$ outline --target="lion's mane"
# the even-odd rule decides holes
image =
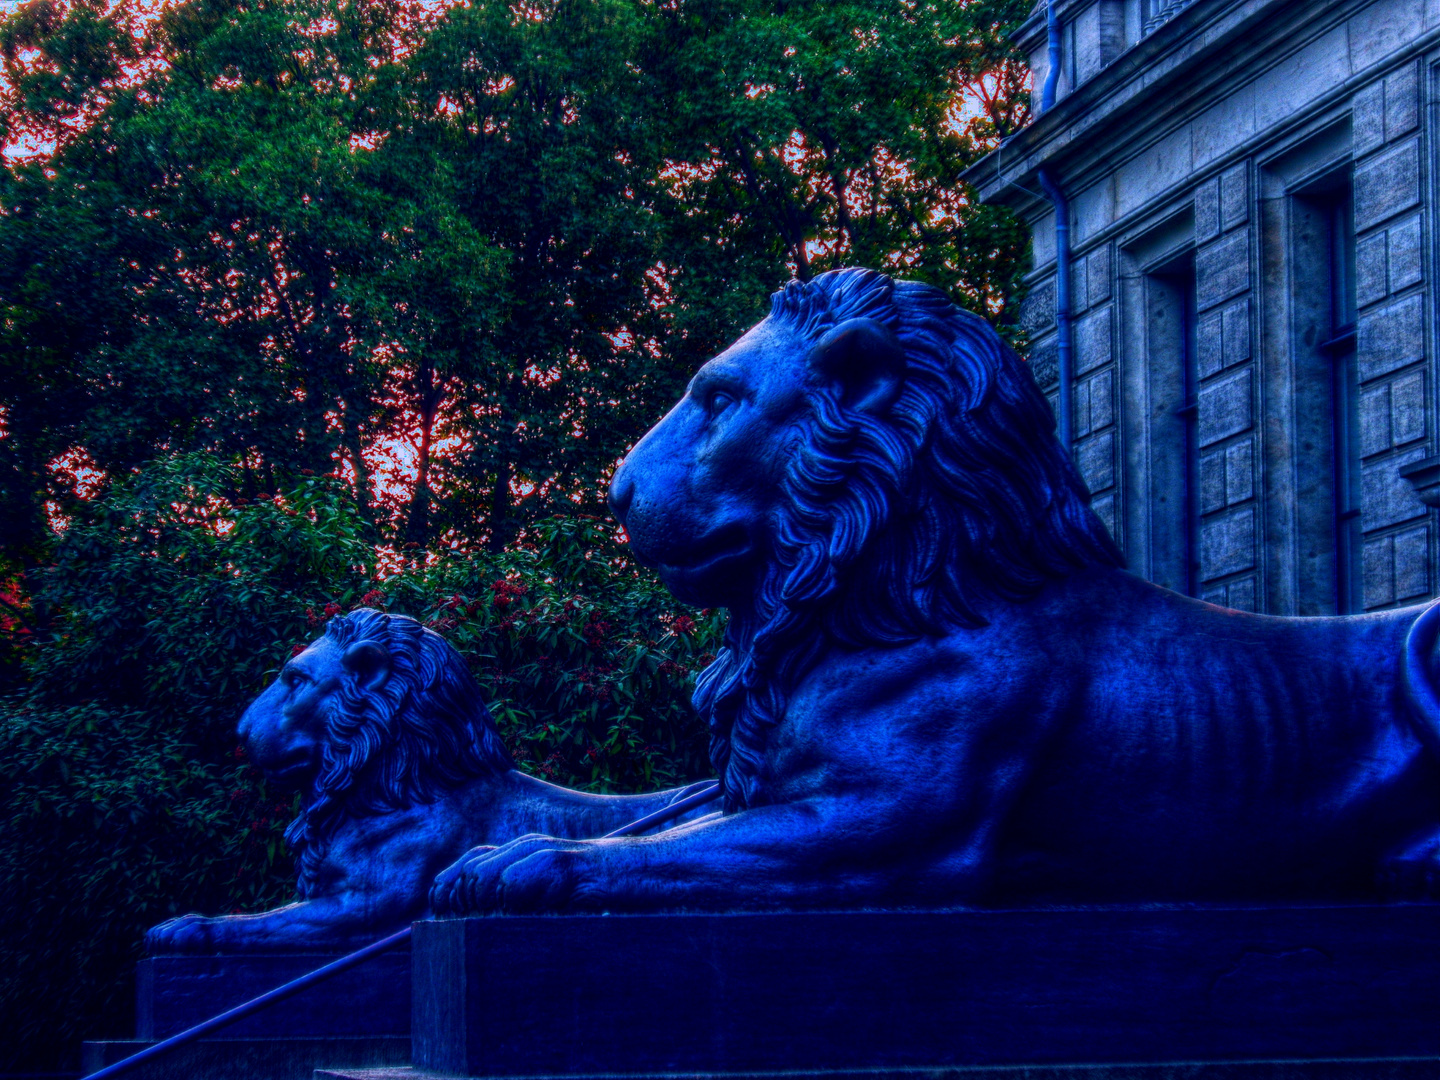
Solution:
[[[788,696],[828,643],[850,648],[891,646],[982,624],[984,600],[1026,600],[1048,582],[1090,565],[1121,566],[1124,558],[1089,505],[1089,493],[1056,439],[1054,414],[1026,366],[983,319],[956,307],[940,290],[866,270],[840,270],[788,285],[773,296],[770,319],[794,328],[812,346],[833,326],[856,317],[879,321],[896,337],[907,357],[903,389],[884,418],[844,406],[838,389],[813,385],[801,445],[782,482],[782,509],[772,528],[772,555],[750,620],[732,619],[722,652],[699,677],[693,704],[711,727],[711,759],[724,786],[727,811],[766,803],[763,762],[767,736],[783,715]]]
[[[300,897],[310,895],[330,838],[343,820],[429,803],[473,778],[511,769],[514,763],[495,729],[479,689],[460,655],[440,636],[409,617],[362,609],[329,621],[325,634],[343,649],[361,641],[373,641],[389,656],[391,676],[376,690],[345,677],[330,702],[322,760],[313,796],[285,836],[298,855]]]

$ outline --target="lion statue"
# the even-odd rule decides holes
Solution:
[[[726,647],[700,678],[694,703],[709,723],[726,812],[655,837],[591,842],[532,836],[470,853],[437,879],[432,903],[444,912],[827,906],[982,906],[1101,903],[1367,900],[1383,895],[1377,878],[1401,873],[1433,879],[1440,814],[1440,710],[1431,669],[1440,607],[1335,618],[1277,618],[1230,611],[1172,593],[1129,574],[1054,432],[1054,416],[1025,365],[980,318],[958,309],[936,288],[845,269],[776,293],[769,316],[696,374],[682,400],[634,448],[614,476],[609,498],[635,552],[685,602],[729,608]]]
[[[265,913],[210,918],[188,914],[150,929],[145,943],[151,955],[201,951],[316,951],[363,945],[426,915],[428,891],[436,873],[477,844],[496,844],[528,833],[596,837],[664,808],[697,786],[640,796],[600,796],[571,791],[516,771],[463,659],[442,637],[408,617],[361,609],[331,620],[322,636],[283,666],[278,679],[251,704],[242,717],[238,729],[252,759],[272,781],[305,789],[302,811],[286,832],[297,857],[299,901]]]

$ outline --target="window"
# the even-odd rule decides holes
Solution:
[[[1320,208],[1326,217],[1325,238],[1328,272],[1328,334],[1320,349],[1331,361],[1331,418],[1334,453],[1334,524],[1336,555],[1336,612],[1342,614],[1363,612],[1360,521],[1360,463],[1358,425],[1358,380],[1356,357],[1355,239],[1352,190],[1347,186],[1331,193]]]
[[[1293,193],[1289,275],[1293,318],[1291,342],[1295,352],[1299,434],[1300,520],[1304,547],[1326,557],[1316,563],[1310,602],[1301,597],[1300,612],[1356,613],[1364,610],[1360,508],[1361,489],[1356,331],[1355,231],[1349,167],[1329,173]]]
[[[1196,294],[1193,250],[1162,264],[1149,268],[1146,277],[1147,309],[1147,363],[1155,408],[1150,425],[1156,502],[1152,533],[1155,550],[1152,569],[1154,580],[1165,587],[1193,596],[1199,593],[1198,517],[1198,368],[1196,348]]]

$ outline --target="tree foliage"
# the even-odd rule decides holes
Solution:
[[[0,129],[14,158],[0,174],[0,486],[8,506],[0,551],[28,566],[43,558],[49,512],[71,510],[87,475],[118,477],[160,454],[201,449],[241,463],[246,493],[277,492],[304,469],[342,474],[378,538],[424,544],[445,536],[501,547],[528,523],[560,510],[598,511],[607,472],[697,365],[761,313],[766,295],[788,277],[860,262],[936,283],[973,308],[1001,319],[1015,290],[1023,242],[1013,223],[972,202],[956,177],[1024,112],[1003,33],[1020,13],[1016,1],[540,0],[444,7],[412,0],[184,0],[146,24],[130,0],[33,0],[0,24]]]

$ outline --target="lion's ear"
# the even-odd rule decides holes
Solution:
[[[888,409],[903,388],[906,365],[904,349],[891,331],[880,322],[867,318],[854,318],[841,323],[827,332],[812,350],[809,361],[814,370],[841,386],[843,403],[849,408],[872,413],[882,413]]]
[[[370,691],[378,689],[387,681],[391,671],[389,654],[381,645],[372,640],[363,640],[350,645],[345,651],[342,661],[345,668],[355,676],[363,688]]]

